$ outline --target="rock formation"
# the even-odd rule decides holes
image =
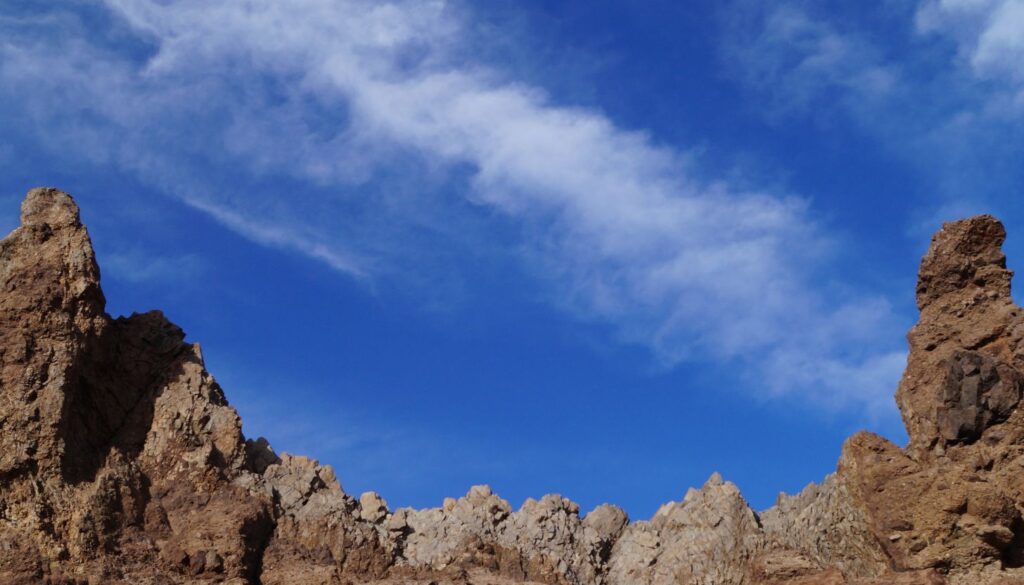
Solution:
[[[911,438],[905,449],[869,433],[859,433],[846,442],[836,473],[758,514],[749,507],[735,486],[714,474],[703,487],[661,508],[650,520],[630,522],[623,511],[608,504],[582,515],[577,504],[555,495],[527,501],[518,511],[483,485],[432,510],[392,509],[378,494],[346,495],[333,470],[304,457],[275,454],[264,439],[245,440],[238,417],[205,367],[199,346],[185,342],[183,332],[157,311],[114,319],[106,315],[94,253],[72,198],[54,189],[34,189],[22,204],[21,224],[0,245],[0,584],[188,584],[336,585],[356,583],[611,585],[867,584],[1024,583],[1024,409],[1017,409],[1024,392],[1024,317],[1010,297],[1010,274],[1000,248],[1005,235],[1000,222],[986,215],[944,225],[922,263],[916,295],[922,318],[909,335],[909,364],[896,396]]]

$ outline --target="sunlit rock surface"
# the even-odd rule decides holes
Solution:
[[[56,189],[35,189],[23,202],[21,226],[0,243],[0,580],[2,584],[204,584],[321,585],[371,583],[631,585],[1024,583],[1024,416],[1018,406],[1024,391],[1024,317],[1010,297],[1010,276],[1001,247],[1005,234],[1000,222],[986,215],[944,225],[922,262],[917,292],[921,321],[911,330],[909,364],[896,394],[911,440],[905,449],[865,432],[847,441],[835,474],[757,514],[733,485],[716,474],[680,501],[665,504],[651,519],[630,522],[622,510],[608,504],[584,514],[575,503],[554,494],[526,502],[518,511],[483,485],[434,509],[392,509],[379,494],[347,495],[333,470],[305,457],[274,453],[265,439],[246,440],[239,419],[203,363],[201,351],[157,311],[114,320],[106,314],[95,255],[73,199]]]

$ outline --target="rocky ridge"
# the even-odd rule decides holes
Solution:
[[[679,501],[666,504],[650,520],[630,522],[622,510],[606,504],[584,515],[574,502],[552,494],[516,509],[481,485],[433,510],[391,509],[378,494],[347,495],[332,469],[304,457],[274,453],[264,439],[246,440],[238,416],[204,366],[201,350],[158,311],[114,319],[107,315],[92,246],[73,199],[56,189],[34,189],[22,204],[21,225],[0,243],[0,584],[251,584],[442,583],[596,585],[859,584],[1024,583],[1024,409],[1017,408],[1024,391],[1024,317],[1010,296],[1010,274],[1000,247],[1006,234],[997,219],[981,216],[944,225],[923,260],[917,290],[921,319],[910,333],[908,367],[895,396],[911,437],[906,449],[866,432],[847,441],[835,474],[759,514],[750,508],[734,485],[716,475]]]

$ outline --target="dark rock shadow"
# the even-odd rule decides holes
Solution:
[[[182,357],[188,349],[181,329],[167,320],[161,312],[153,311],[116,319],[97,337],[89,341],[73,371],[76,375],[66,392],[58,435],[64,442],[61,470],[64,481],[71,485],[93,481],[114,447],[130,458],[136,458],[141,452],[153,421],[155,403],[166,384],[182,374]]]

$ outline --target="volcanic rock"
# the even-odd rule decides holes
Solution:
[[[759,513],[749,507],[736,487],[716,474],[680,501],[667,503],[650,520],[630,522],[623,510],[607,504],[583,515],[576,503],[555,494],[528,501],[516,510],[484,485],[435,509],[390,509],[382,496],[370,491],[356,498],[346,494],[332,469],[306,457],[275,453],[265,439],[247,440],[221,388],[205,369],[199,346],[185,341],[185,333],[157,311],[116,318],[107,315],[95,255],[73,199],[56,189],[33,189],[22,204],[21,224],[0,245],[0,584],[132,584],[335,585],[359,583],[611,585],[870,584],[1024,584],[1024,414],[1018,406],[1024,393],[1024,317],[1010,296],[1011,274],[1000,247],[1006,235],[1000,222],[986,215],[944,225],[921,264],[917,295],[922,318],[910,333],[908,367],[895,395],[911,439],[905,449],[871,433],[858,433],[846,442],[836,473]]]

